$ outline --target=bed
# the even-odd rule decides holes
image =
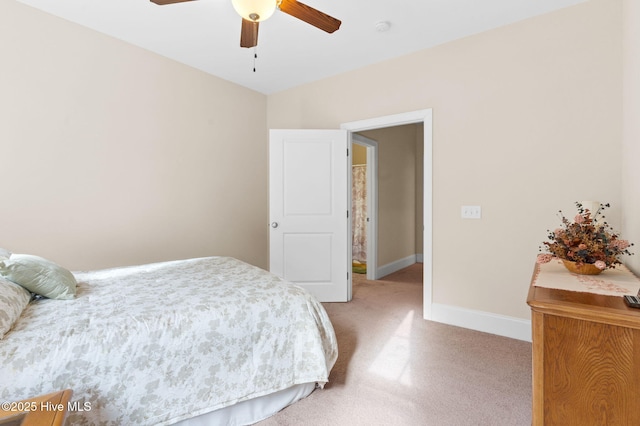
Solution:
[[[73,390],[72,409],[67,416],[67,424],[89,425],[250,424],[263,419],[325,384],[338,354],[334,330],[322,305],[306,291],[266,271],[229,257],[207,257],[93,271],[72,273],[77,285],[73,296],[63,295],[62,300],[43,298],[29,302],[0,340],[0,401],[16,401],[68,388]],[[6,274],[4,282],[13,284]]]

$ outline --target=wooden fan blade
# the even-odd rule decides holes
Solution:
[[[194,0],[150,0],[151,2],[156,4],[159,5],[166,5],[183,2],[192,1]]]
[[[243,18],[242,21],[241,35],[240,46],[248,48],[252,47],[257,46],[258,40],[258,36],[259,22],[250,21]]]
[[[329,33],[332,33],[340,28],[341,21],[302,3],[295,0],[282,0],[279,7],[281,11],[297,18],[313,26]]]

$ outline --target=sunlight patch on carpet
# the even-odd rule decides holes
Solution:
[[[379,354],[371,365],[369,371],[390,380],[396,381],[408,386],[412,385],[410,368],[411,346],[411,331],[415,313],[412,309],[406,316],[382,349]]]

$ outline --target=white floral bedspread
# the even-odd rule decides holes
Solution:
[[[302,383],[311,382],[325,383],[337,357],[337,345],[333,328],[322,305],[305,291],[261,269],[232,258],[213,257],[175,261],[74,274],[79,282],[77,298],[73,300],[43,300],[31,302],[13,329],[0,342],[0,401],[15,401],[68,388],[73,390],[72,403],[90,410],[68,412],[67,425],[164,425]]]

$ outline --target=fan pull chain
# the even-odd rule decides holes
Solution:
[[[256,66],[257,52],[257,47],[254,47],[254,52],[253,67],[253,71],[255,74],[256,70]]]

